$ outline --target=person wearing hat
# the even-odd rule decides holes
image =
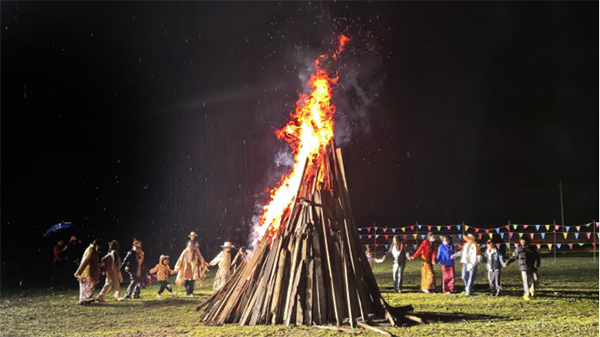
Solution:
[[[501,289],[501,269],[504,264],[504,260],[502,254],[497,250],[495,244],[490,240],[488,240],[485,254],[483,256],[483,261],[486,262],[486,266],[488,271],[488,277],[490,289],[490,296],[499,296]]]
[[[215,279],[213,286],[213,290],[220,290],[225,284],[228,280],[230,276],[231,256],[232,243],[226,242],[221,246],[223,249],[208,265],[212,266],[218,265],[219,268],[216,274]]]
[[[187,244],[191,243],[193,248],[194,254],[194,258],[197,259],[200,267],[198,268],[202,269],[202,267],[207,265],[207,263],[203,257],[200,251],[199,247],[199,243],[197,239],[197,235],[193,230],[188,236],[190,239]]]
[[[481,253],[479,245],[475,242],[475,236],[471,234],[467,234],[467,242],[463,246],[461,250],[452,256],[452,258],[461,257],[462,269],[462,278],[464,282],[465,286],[465,295],[470,296],[477,272],[477,265],[481,260]]]
[[[435,275],[433,271],[433,266],[435,263],[436,254],[435,253],[436,246],[435,243],[436,239],[433,233],[429,232],[427,235],[427,239],[422,242],[417,250],[414,254],[410,259],[412,262],[416,257],[421,256],[423,260],[422,269],[421,290],[426,293],[434,292],[436,288]]]
[[[168,277],[177,273],[176,271],[170,269],[169,264],[170,260],[168,255],[161,255],[159,259],[159,263],[153,268],[148,272],[152,274],[156,273],[156,277],[161,286],[158,291],[157,298],[161,298],[161,294],[163,293],[165,289],[169,291],[172,295],[176,295],[168,281]]]
[[[523,281],[524,293],[523,297],[526,301],[530,300],[530,296],[534,296],[535,286],[539,283],[538,270],[540,263],[540,257],[535,246],[529,244],[529,238],[524,236],[520,238],[520,245],[515,250],[513,254],[504,265],[506,267],[518,259],[519,265]]]
[[[234,272],[244,264],[248,261],[248,257],[249,257],[248,251],[245,246],[239,249],[231,264],[233,271]]]

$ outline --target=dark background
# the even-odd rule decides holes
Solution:
[[[191,229],[199,233],[202,252],[211,258],[225,239],[239,245],[246,244],[252,218],[267,189],[274,184],[285,169],[274,164],[275,155],[287,147],[276,139],[273,131],[284,125],[303,85],[309,62],[330,48],[330,41],[342,30],[353,38],[339,65],[340,81],[333,98],[339,110],[336,137],[343,150],[356,223],[360,226],[393,226],[465,223],[482,228],[508,223],[549,223],[560,220],[558,181],[564,181],[566,225],[578,225],[598,218],[598,2],[407,3],[359,2],[318,3],[268,2],[127,3],[1,2],[2,163],[2,282],[5,286],[49,268],[53,241],[41,237],[48,227],[63,220],[76,222],[86,245],[95,236],[121,240],[123,253],[135,236],[143,240],[151,263],[163,252],[178,256]]]

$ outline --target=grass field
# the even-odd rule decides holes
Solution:
[[[591,257],[562,257],[555,264],[551,258],[543,258],[540,272],[541,284],[533,301],[525,302],[522,298],[522,285],[517,265],[513,264],[503,272],[504,295],[498,298],[487,296],[487,279],[484,265],[479,267],[475,289],[475,295],[470,297],[459,294],[424,294],[417,291],[420,280],[420,261],[409,262],[405,272],[405,293],[395,295],[389,291],[392,286],[390,261],[376,265],[374,270],[385,299],[392,305],[414,304],[415,312],[441,313],[453,316],[451,320],[409,327],[386,328],[391,334],[414,336],[456,335],[483,336],[598,336],[599,294],[599,277],[598,263],[594,263]],[[338,335],[334,332],[305,327],[264,326],[254,327],[243,327],[232,325],[217,327],[200,324],[195,307],[200,300],[211,293],[213,269],[203,285],[197,288],[195,298],[173,297],[163,293],[163,299],[154,298],[158,287],[155,283],[142,291],[142,299],[120,302],[113,301],[111,296],[106,303],[95,303],[90,306],[77,306],[78,290],[53,292],[48,290],[36,289],[5,291],[0,295],[0,335],[5,336],[174,336],[182,335],[195,336],[308,336]],[[372,336],[378,335],[360,329],[361,335]],[[457,289],[462,292],[462,281],[457,279]],[[439,284],[440,270],[436,265],[435,269]],[[177,292],[182,293],[183,287],[175,287]]]

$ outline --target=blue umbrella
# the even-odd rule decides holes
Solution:
[[[56,233],[57,231],[65,229],[77,227],[76,226],[74,223],[70,222],[62,222],[51,227],[42,235],[47,238]]]

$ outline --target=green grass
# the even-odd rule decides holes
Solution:
[[[424,336],[438,335],[501,336],[529,335],[542,336],[599,336],[598,315],[599,301],[598,264],[588,257],[565,257],[553,262],[552,258],[543,258],[540,272],[541,284],[535,298],[527,303],[522,298],[522,285],[518,267],[513,265],[503,271],[504,296],[498,298],[486,296],[487,280],[484,266],[480,266],[475,287],[475,295],[470,297],[462,295],[424,294],[417,291],[420,280],[420,261],[409,262],[405,272],[405,293],[395,294],[388,292],[392,286],[390,262],[375,265],[374,270],[385,299],[392,305],[412,304],[417,312],[440,313],[456,317],[448,321],[408,327],[384,328],[395,335]],[[115,303],[110,296],[108,302],[84,307],[77,305],[78,292],[74,290],[54,292],[39,289],[4,291],[0,298],[0,335],[5,336],[174,336],[182,335],[195,336],[313,336],[338,335],[334,332],[305,327],[265,326],[245,327],[230,325],[218,327],[199,324],[195,305],[212,291],[211,286],[215,271],[211,271],[203,285],[195,289],[196,298],[172,297],[166,292],[161,300],[154,298],[159,285],[153,284],[142,292],[142,299]],[[435,268],[438,286],[441,274],[437,265]],[[462,290],[462,281],[458,278],[456,282],[458,290]],[[362,335],[371,336],[377,335],[361,329]],[[176,292],[183,293],[183,287],[175,287]]]

